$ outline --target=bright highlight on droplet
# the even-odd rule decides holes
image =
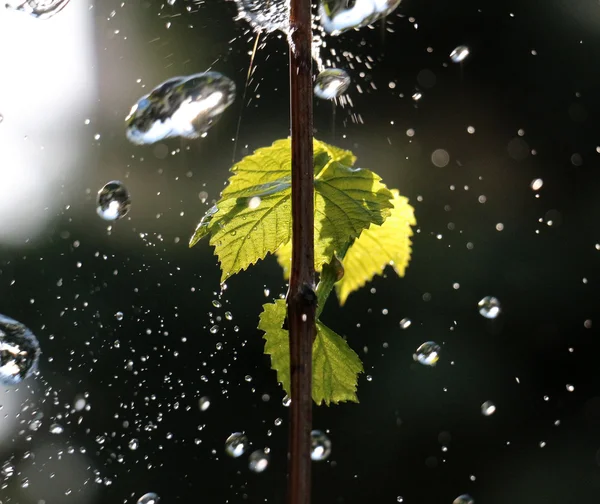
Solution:
[[[313,430],[311,433],[311,459],[314,461],[321,461],[327,459],[331,453],[332,444],[328,436],[323,432],[319,430]]]
[[[316,79],[315,83],[314,92],[315,96],[321,99],[330,100],[337,98],[344,94],[350,86],[351,80],[349,75],[345,70],[336,68],[332,68],[321,71]]]
[[[457,47],[450,53],[450,57],[453,63],[459,63],[463,61],[469,56],[470,52],[468,47],[464,45],[462,45]]]
[[[492,296],[487,296],[482,299],[478,302],[479,313],[486,318],[491,319],[495,319],[499,314],[501,310],[501,306],[499,300]]]
[[[110,181],[103,188],[98,191],[97,198],[97,212],[99,216],[105,220],[112,221],[120,219],[126,216],[129,211],[131,205],[131,201],[129,193],[126,187],[119,181]]]
[[[530,185],[532,190],[537,191],[542,188],[543,184],[543,180],[541,178],[537,178],[532,181]]]
[[[239,432],[235,432],[229,436],[225,442],[225,450],[227,454],[234,458],[241,456],[247,449],[249,444],[248,439],[243,433]]]
[[[491,401],[485,401],[481,406],[481,410],[483,415],[485,416],[489,416],[496,412],[496,408],[495,404]]]
[[[160,500],[159,496],[156,494],[152,492],[144,494],[144,495],[138,499],[137,504],[159,504]]]
[[[429,366],[435,366],[439,359],[439,355],[441,349],[439,345],[432,341],[428,341],[419,346],[416,351],[413,355],[413,359],[418,362],[424,365]]]

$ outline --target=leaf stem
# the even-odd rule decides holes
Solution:
[[[311,0],[290,0],[290,94],[292,162],[292,259],[289,290],[287,296],[290,343],[291,408],[289,448],[290,452],[288,490],[288,504],[311,504],[311,460],[310,456],[312,413],[312,347],[316,334],[315,316],[316,308],[316,297],[314,289],[314,190],[312,86],[312,61]]]

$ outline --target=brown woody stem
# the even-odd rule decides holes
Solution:
[[[312,413],[312,347],[316,332],[315,320],[316,298],[314,287],[314,195],[312,85],[312,61],[311,0],[290,0],[290,83],[292,166],[292,260],[289,289],[287,297],[290,344],[291,401],[290,422],[290,448],[288,495],[288,504],[309,504],[311,499],[311,460],[310,456]]]

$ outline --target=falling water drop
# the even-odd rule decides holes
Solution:
[[[428,341],[419,346],[416,351],[413,355],[414,360],[424,365],[429,366],[434,366],[438,362],[439,358],[439,354],[441,349],[439,345],[432,341]]]
[[[23,12],[39,19],[48,19],[60,12],[71,0],[9,0],[6,4],[6,8]]]
[[[218,120],[227,107],[231,105],[235,99],[236,87],[232,80],[217,72],[210,71],[185,77],[174,77],[162,83],[140,99],[132,108],[126,119],[127,126],[126,135],[131,142],[138,145],[151,144],[166,138],[179,136],[191,139],[196,139],[209,130]]]
[[[478,302],[479,313],[486,318],[491,319],[495,319],[499,314],[501,310],[500,301],[496,298],[491,296],[487,296],[482,299]]]
[[[331,453],[332,444],[329,438],[326,434],[319,430],[313,430],[311,433],[311,459],[314,461],[321,461],[327,459]]]
[[[204,396],[199,399],[199,408],[201,412],[207,411],[210,406],[210,401],[209,397],[205,396]]]
[[[496,411],[496,407],[494,403],[491,401],[485,401],[481,406],[481,410],[483,415],[486,416],[491,416]]]
[[[332,68],[321,71],[316,79],[314,93],[319,99],[331,100],[340,96],[347,90],[351,82],[350,76],[343,69]]]
[[[470,51],[468,47],[463,45],[461,45],[457,47],[450,53],[450,57],[453,63],[460,63],[466,59],[469,55]]]
[[[235,432],[229,436],[225,442],[225,450],[227,454],[234,458],[241,456],[248,448],[248,439],[243,433],[239,432]]]
[[[463,494],[454,499],[453,504],[474,504],[474,500],[471,496],[467,494]]]
[[[269,455],[263,450],[256,450],[250,455],[249,460],[249,469],[256,473],[260,473],[264,471],[267,467],[269,463]]]
[[[32,374],[37,368],[40,352],[39,342],[35,336],[29,329],[19,322],[0,314],[0,385],[17,385]]]
[[[110,181],[97,193],[97,212],[99,216],[105,220],[114,221],[123,218],[129,211],[131,205],[131,201],[129,193],[126,187],[119,181]]]
[[[137,504],[159,504],[160,500],[159,496],[156,494],[152,492],[144,494],[144,495],[138,499]]]
[[[402,0],[321,0],[319,7],[320,22],[325,31],[332,35],[338,35],[350,29],[359,28],[369,25],[393,12],[400,4]]]

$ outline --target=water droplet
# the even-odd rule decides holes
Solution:
[[[232,457],[236,458],[240,456],[247,450],[249,442],[247,437],[243,433],[239,432],[235,432],[229,436],[225,442],[225,449],[226,453]]]
[[[129,211],[131,205],[131,201],[129,193],[126,187],[119,181],[110,181],[97,193],[97,212],[99,216],[105,220],[114,221],[123,218]]]
[[[412,323],[411,319],[407,318],[403,318],[400,322],[400,328],[403,329],[407,329]]]
[[[52,434],[61,434],[64,432],[64,428],[61,425],[57,424],[52,424],[49,429],[49,432]]]
[[[213,334],[217,334],[219,331],[219,326],[217,325],[213,325],[209,330],[210,333]]]
[[[461,45],[457,47],[450,53],[450,57],[453,63],[459,63],[463,61],[469,56],[470,52],[469,48],[467,46]]]
[[[123,312],[118,312],[116,313],[115,314],[115,318],[119,321],[123,320],[124,315]]]
[[[414,360],[424,365],[429,366],[434,366],[438,362],[439,358],[439,354],[441,349],[439,345],[432,341],[428,341],[419,346],[416,351],[413,355]]]
[[[323,432],[319,430],[313,430],[311,433],[311,459],[314,461],[321,461],[327,459],[331,453],[332,444],[328,436]]]
[[[256,450],[250,455],[249,460],[249,469],[256,473],[260,473],[264,471],[267,467],[269,462],[269,455],[263,450]]]
[[[62,10],[71,0],[11,0],[6,3],[6,8],[23,12],[39,19],[47,19],[53,16]]]
[[[537,191],[543,186],[543,180],[540,178],[536,178],[538,179],[534,179],[531,183],[530,186],[532,190]]]
[[[157,86],[151,93],[142,97],[132,108],[126,119],[127,127],[126,136],[131,142],[139,145],[155,143],[166,138],[179,136],[192,139],[197,139],[209,130],[218,120],[227,107],[231,105],[235,99],[236,87],[232,80],[217,72],[207,72],[184,77],[174,77]]]
[[[286,394],[282,400],[282,405],[285,407],[289,407],[291,403],[291,398]]]
[[[396,9],[402,0],[321,0],[319,7],[320,22],[326,32],[332,35],[337,35],[351,29],[363,27],[372,24],[379,19],[388,15]]]
[[[568,384],[567,383],[566,388],[568,392],[572,392],[576,389],[575,388],[573,385],[569,384]]]
[[[501,310],[500,301],[496,298],[491,296],[487,296],[482,299],[478,302],[479,313],[486,318],[491,319],[495,319],[499,314]]]
[[[483,415],[485,416],[489,416],[496,412],[496,408],[495,404],[491,401],[485,401],[481,406],[481,410]]]
[[[0,385],[16,385],[31,375],[37,368],[40,352],[39,341],[29,329],[19,322],[0,314]]]
[[[467,494],[465,494],[458,496],[453,502],[453,504],[474,504],[474,500],[471,496]]]
[[[340,96],[347,90],[350,85],[351,81],[350,77],[347,72],[342,69],[331,68],[322,71],[317,75],[314,91],[315,96],[321,99],[331,100]]]
[[[138,499],[137,504],[159,504],[160,500],[159,496],[156,494],[152,492],[144,494],[144,495]]]
[[[4,119],[3,115],[1,113],[0,115],[0,123],[2,123]]]
[[[128,445],[129,449],[133,450],[137,450],[139,447],[139,440],[135,438],[133,438],[129,441]]]
[[[269,33],[277,30],[281,30],[287,33],[289,24],[289,1],[285,0],[270,0],[266,2],[263,0],[235,0],[238,8],[238,15],[237,19],[244,19],[252,26],[255,31],[263,31]]]
[[[209,397],[205,396],[204,396],[199,399],[199,407],[200,411],[206,411],[210,406],[210,401]]]

